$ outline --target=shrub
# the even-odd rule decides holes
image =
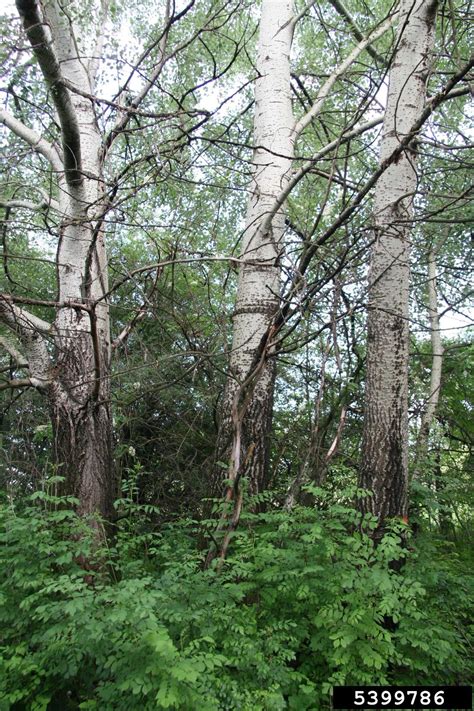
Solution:
[[[125,710],[172,709],[193,710],[328,709],[330,688],[335,684],[466,683],[469,678],[467,618],[473,583],[455,553],[426,538],[409,551],[404,543],[404,526],[394,524],[377,548],[370,538],[371,520],[362,521],[352,507],[325,500],[322,506],[246,516],[232,543],[231,554],[220,573],[202,568],[202,552],[195,547],[197,523],[185,521],[155,529],[142,510],[134,509],[131,499],[123,498],[119,504],[123,513],[114,541],[100,551],[86,526],[69,507],[75,502],[42,492],[23,510],[4,504],[0,511],[0,709],[72,709]],[[397,559],[406,561],[398,573],[392,563]]]

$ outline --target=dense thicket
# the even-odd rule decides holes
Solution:
[[[51,493],[55,487],[40,492],[19,512],[2,505],[1,590],[2,650],[0,692],[4,708],[23,709],[246,709],[330,709],[330,688],[336,684],[466,684],[472,676],[470,616],[473,602],[472,553],[464,543],[448,541],[434,531],[403,542],[403,527],[395,524],[376,548],[370,534],[378,522],[371,516],[361,524],[360,515],[349,503],[355,491],[339,489],[337,499],[320,489],[311,489],[317,506],[245,516],[221,575],[202,569],[202,553],[196,549],[197,523],[189,520],[165,524],[152,523],[146,506],[137,504],[135,480],[129,480],[118,506],[120,516],[113,542],[100,552],[77,515]],[[393,571],[393,561],[404,561],[402,573]],[[88,574],[84,575],[83,559],[88,559]],[[159,520],[159,510],[150,513]]]

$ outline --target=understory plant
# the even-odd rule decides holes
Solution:
[[[95,709],[102,711],[164,709],[200,710],[329,709],[331,686],[338,684],[455,684],[468,682],[472,631],[469,627],[469,604],[473,596],[472,579],[462,555],[454,546],[439,545],[434,537],[411,539],[405,525],[394,523],[376,547],[370,535],[375,521],[356,512],[347,495],[338,501],[322,490],[314,490],[315,506],[298,507],[289,512],[267,508],[267,513],[247,514],[232,541],[229,556],[221,570],[203,570],[203,552],[196,544],[203,524],[188,520],[159,525],[156,511],[145,511],[133,502],[133,487],[127,487],[118,505],[120,513],[114,534],[101,548],[91,530],[73,511],[74,500],[53,495],[50,489],[35,494],[27,503],[2,503],[0,514],[0,710]]]

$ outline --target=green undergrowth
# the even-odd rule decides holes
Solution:
[[[0,517],[0,710],[95,709],[99,711],[165,709],[195,710],[328,709],[332,684],[456,684],[469,682],[472,635],[468,619],[474,591],[468,565],[458,547],[422,535],[411,541],[403,525],[394,525],[375,549],[369,534],[373,521],[363,521],[350,505],[333,502],[321,491],[318,506],[246,516],[233,540],[229,556],[221,571],[202,569],[203,552],[195,543],[202,535],[202,524],[191,521],[155,526],[156,510],[135,505],[126,493],[118,505],[121,515],[113,541],[99,551],[89,530],[73,511],[74,501],[42,492],[22,507],[2,503]],[[404,562],[398,573],[392,561]]]

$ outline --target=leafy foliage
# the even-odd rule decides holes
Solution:
[[[0,596],[1,653],[0,670],[0,708],[5,709],[279,709],[328,709],[331,685],[345,683],[460,683],[469,679],[469,646],[468,607],[473,594],[472,577],[464,571],[455,548],[421,539],[414,549],[403,524],[394,524],[377,548],[370,539],[371,520],[361,521],[355,510],[319,489],[313,491],[317,506],[249,515],[233,540],[232,553],[220,574],[202,568],[202,552],[195,547],[196,524],[192,521],[154,527],[147,512],[135,504],[133,479],[117,505],[121,514],[113,544],[99,551],[90,530],[68,507],[75,502],[41,491],[23,509],[4,504],[1,509]],[[392,563],[405,560],[400,573]]]

